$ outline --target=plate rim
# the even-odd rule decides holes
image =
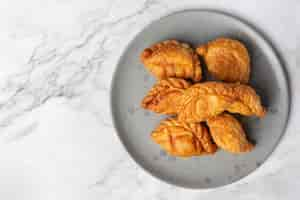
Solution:
[[[154,18],[147,23],[143,25],[141,29],[135,33],[127,42],[127,43],[123,48],[119,56],[114,69],[112,73],[112,77],[110,82],[109,93],[109,100],[110,116],[112,120],[113,129],[117,135],[120,142],[127,153],[132,160],[144,171],[152,177],[166,184],[194,191],[196,190],[209,191],[218,189],[222,188],[223,189],[236,185],[251,179],[264,169],[267,163],[269,163],[270,159],[274,157],[274,153],[279,146],[282,141],[284,136],[286,135],[286,131],[290,120],[291,109],[292,105],[291,90],[288,72],[284,60],[278,50],[265,33],[256,26],[252,24],[241,16],[235,13],[230,13],[224,9],[208,8],[189,8],[185,9],[175,10],[177,11],[172,10],[160,16]],[[260,38],[274,56],[276,58],[276,62],[280,65],[279,69],[283,75],[284,86],[286,89],[287,95],[285,98],[286,102],[288,102],[286,115],[280,137],[276,142],[274,146],[263,161],[260,166],[255,169],[243,177],[235,181],[218,186],[212,187],[192,187],[181,184],[175,183],[166,179],[156,175],[152,170],[148,169],[139,162],[132,154],[125,143],[121,138],[120,133],[117,128],[116,116],[114,116],[113,99],[113,89],[115,84],[116,74],[126,50],[127,50],[139,34],[143,32],[147,27],[165,18],[178,14],[187,12],[205,12],[212,13],[225,16],[230,18],[239,22],[249,29],[257,36]]]

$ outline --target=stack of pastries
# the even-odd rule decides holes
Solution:
[[[153,45],[142,52],[140,56],[141,61],[149,72],[157,78],[157,82],[146,95],[142,101],[141,106],[145,109],[162,114],[169,114],[173,116],[162,120],[152,133],[151,137],[154,142],[158,144],[170,155],[181,157],[186,157],[213,154],[217,151],[218,147],[230,153],[242,153],[251,151],[254,147],[252,143],[248,141],[245,131],[240,123],[231,113],[235,113],[246,116],[251,116],[264,117],[266,114],[266,110],[262,105],[260,98],[252,87],[247,85],[250,75],[250,60],[248,51],[242,43],[236,40],[228,38],[218,38],[198,47],[194,50],[190,45],[174,40],[167,40]],[[207,71],[216,81],[203,81],[202,66],[205,64]],[[203,63],[201,63],[199,57],[202,57]]]

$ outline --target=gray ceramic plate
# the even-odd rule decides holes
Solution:
[[[289,110],[289,100],[288,87],[283,68],[280,61],[271,47],[258,33],[246,24],[231,16],[215,11],[193,10],[195,11],[184,11],[169,15],[154,22],[141,31],[128,46],[119,61],[113,80],[111,94],[111,102],[114,124],[121,140],[130,154],[138,164],[153,175],[169,183],[189,188],[212,188],[232,183],[248,175],[260,166],[274,149],[284,132]],[[256,148],[249,154],[233,155],[220,150],[213,156],[194,157],[189,159],[183,159],[167,156],[159,147],[150,140],[150,133],[164,116],[152,113],[139,107],[143,97],[155,82],[154,78],[147,72],[139,60],[140,53],[143,49],[156,42],[171,38],[187,42],[195,46],[220,36],[228,36],[238,39],[245,43],[250,52],[252,64],[251,79],[250,83],[262,97],[263,103],[268,109],[268,114],[264,119],[252,118],[240,118],[250,139],[256,143]]]

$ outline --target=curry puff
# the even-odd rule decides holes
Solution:
[[[169,154],[174,156],[185,157],[197,156],[202,155],[216,153],[217,147],[212,141],[211,137],[208,132],[207,128],[201,123],[187,123],[179,121],[175,118],[168,118],[170,119],[163,120],[156,129],[152,132],[151,137],[154,142],[160,145],[162,149],[163,149]]]
[[[197,54],[189,45],[185,43],[181,43],[175,40],[167,40],[162,42],[157,43],[146,49],[141,53],[140,57],[141,61],[145,66],[153,75],[159,79],[164,79],[170,77],[175,77],[180,78],[189,79],[195,82],[201,81],[202,75],[202,71],[200,66],[200,62]]]
[[[207,67],[208,72],[216,79],[221,80],[228,82],[235,82],[246,83],[249,81],[250,71],[250,58],[247,50],[245,46],[239,41],[227,38],[218,38],[203,45],[199,46],[196,50],[199,55],[203,56]]]
[[[148,93],[143,99],[141,105],[144,108],[152,111],[157,113],[166,114],[176,114],[178,111],[178,98],[180,98],[184,91],[184,90],[188,88],[191,84],[183,79],[171,78],[167,78],[169,79],[165,79],[161,80],[152,87]]]
[[[247,140],[246,135],[240,122],[231,115],[229,114],[225,114],[225,113],[212,118],[211,118],[207,120],[207,124],[209,128],[210,133],[213,139],[217,146],[225,150],[226,151],[233,153],[240,153],[252,151],[251,150],[255,147]]]
[[[180,105],[180,109],[178,111],[178,119],[182,121],[189,122],[199,122],[204,121],[208,119],[224,112],[224,111],[228,111],[232,113],[238,113],[242,115],[263,117],[266,112],[265,108],[262,106],[260,98],[256,93],[254,89],[249,86],[237,83],[226,83],[216,82],[210,81],[212,82],[199,83],[192,86],[185,90],[184,94],[182,94],[179,100],[178,105]]]
[[[245,132],[240,122],[230,113],[234,113],[246,116],[264,117],[266,114],[266,109],[262,104],[260,96],[256,92],[251,86],[247,85],[250,78],[250,57],[248,51],[243,43],[237,40],[226,38],[218,38],[200,46],[195,50],[187,44],[179,42],[175,40],[168,40],[157,43],[143,50],[140,55],[140,59],[148,71],[157,78],[157,82],[148,92],[141,102],[141,106],[156,113],[173,115],[172,117],[162,120],[158,126],[151,132],[151,139],[170,155],[181,157],[187,157],[207,155],[211,155],[215,153],[218,147],[228,152],[236,154],[248,152],[254,150],[254,145],[248,140]],[[202,80],[202,71],[199,58],[201,58],[207,69],[207,74],[209,74],[217,81]]]

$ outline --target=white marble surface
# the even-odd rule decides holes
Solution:
[[[300,112],[300,67],[296,66],[300,60],[300,13],[300,2],[296,0],[254,0],[250,1],[226,0],[179,1],[169,0],[85,0],[2,0],[0,6],[0,172],[0,200],[69,200],[124,199],[137,200],[200,199],[283,200],[300,198],[300,148]],[[292,105],[290,121],[284,138],[269,161],[246,181],[227,187],[211,191],[188,190],[168,185],[150,176],[136,165],[129,157],[121,145],[113,128],[109,113],[108,98],[111,76],[117,60],[125,46],[141,28],[153,20],[174,11],[188,8],[212,8],[223,9],[243,17],[254,24],[268,36],[282,55],[289,75],[292,93]]]

